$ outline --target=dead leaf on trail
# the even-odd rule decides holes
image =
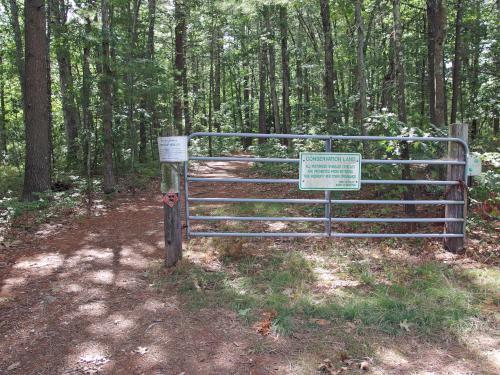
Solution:
[[[262,320],[256,323],[254,326],[258,333],[259,333],[264,336],[266,336],[270,334],[273,319],[277,316],[277,312],[273,310],[271,311],[265,311],[262,315]]]

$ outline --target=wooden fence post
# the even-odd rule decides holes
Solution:
[[[461,181],[462,183],[458,185],[451,185],[446,189],[445,198],[447,200],[463,201],[466,197],[467,191],[466,181],[464,181],[465,165],[448,165],[447,170],[447,180],[452,181]],[[466,203],[463,205],[446,205],[445,210],[445,218],[462,218],[466,221],[466,216],[467,208]],[[464,237],[459,237],[455,238],[444,238],[444,245],[445,249],[454,253],[462,253],[464,250]],[[463,161],[466,157],[463,146],[455,142],[449,142],[448,149],[448,159]],[[459,138],[468,143],[468,124],[450,124],[450,137]],[[446,222],[444,233],[464,234],[465,222]]]

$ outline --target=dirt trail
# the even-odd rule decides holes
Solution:
[[[163,260],[163,240],[161,195],[151,191],[130,197],[119,198],[111,209],[99,216],[43,226],[35,233],[26,236],[20,245],[3,252],[0,261],[0,374],[254,374],[276,374],[299,373],[292,363],[305,360],[300,353],[306,346],[314,349],[312,338],[299,335],[287,338],[261,336],[251,327],[239,320],[235,313],[222,309],[189,310],[175,288],[169,287],[160,293],[152,287],[148,275],[153,263]],[[440,353],[428,346],[414,352],[416,357],[426,354],[431,361],[435,357],[453,367],[454,357],[449,358],[451,351]],[[218,163],[203,171],[218,176],[234,176],[240,167],[233,164],[229,170],[226,165]],[[393,367],[394,363],[388,363],[386,369],[391,373],[405,373],[410,367]],[[205,185],[193,193],[206,194],[211,192]],[[222,190],[234,192],[233,187],[225,185]],[[338,343],[332,343],[330,347],[335,354]],[[475,368],[470,363],[463,368]]]

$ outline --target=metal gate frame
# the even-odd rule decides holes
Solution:
[[[334,237],[369,238],[465,238],[466,210],[467,198],[464,193],[464,200],[379,200],[331,199],[329,191],[325,191],[324,199],[250,198],[197,198],[189,196],[189,182],[234,183],[275,183],[298,184],[298,179],[254,178],[217,178],[193,177],[189,176],[189,161],[225,161],[279,163],[299,163],[299,159],[291,158],[245,157],[229,157],[191,156],[184,165],[184,195],[187,238],[194,237]],[[464,165],[463,181],[431,180],[362,180],[360,184],[419,185],[467,185],[467,162],[469,154],[469,150],[467,142],[460,138],[444,137],[405,137],[313,135],[245,133],[221,133],[199,132],[190,135],[189,140],[196,137],[243,137],[273,139],[302,139],[323,140],[325,144],[325,152],[331,152],[332,141],[339,140],[369,141],[438,142],[454,142],[462,146],[464,150],[464,160],[443,160],[439,159],[423,160],[379,159],[362,159],[361,164],[414,164],[437,165]],[[324,204],[325,217],[296,217],[234,216],[191,216],[189,205],[191,203],[272,203],[295,204]],[[462,218],[373,218],[353,217],[331,218],[331,207],[335,204],[361,204],[394,205],[408,204],[419,205],[460,205],[464,206]],[[325,232],[195,232],[191,231],[190,221],[277,221],[300,222],[325,222]],[[332,232],[332,226],[333,222],[388,223],[434,223],[459,222],[463,223],[462,233],[348,233]]]

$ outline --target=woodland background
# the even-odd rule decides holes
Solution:
[[[471,149],[481,155],[486,170],[475,182],[471,197],[483,207],[487,215],[498,215],[499,168],[499,26],[500,2],[491,0],[365,1],[322,0],[178,1],[130,0],[74,1],[65,0],[0,0],[0,211],[5,222],[21,211],[59,203],[70,204],[84,192],[99,191],[109,193],[140,184],[144,176],[158,175],[156,137],[164,133],[188,134],[195,131],[394,135],[447,135],[450,123],[468,122]],[[249,151],[268,155],[293,153],[293,144],[254,144],[244,139],[233,143],[195,144],[202,152],[217,153]],[[421,153],[445,155],[445,151],[383,142],[364,152],[402,159]],[[119,178],[132,175],[124,187]],[[380,170],[372,173],[394,173]]]

